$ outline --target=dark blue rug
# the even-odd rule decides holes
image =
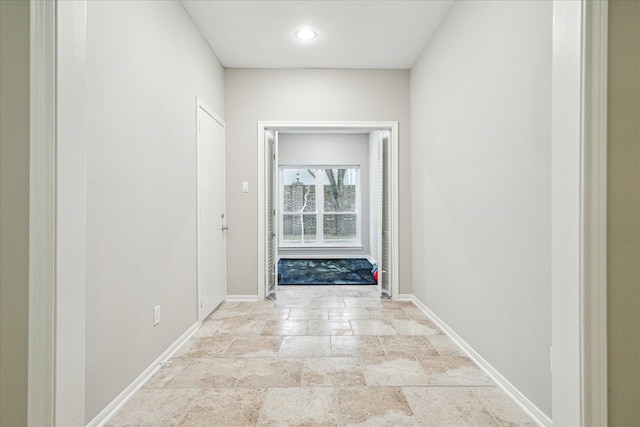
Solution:
[[[371,272],[373,267],[371,263],[365,259],[281,259],[278,264],[279,280],[279,285],[376,285]]]

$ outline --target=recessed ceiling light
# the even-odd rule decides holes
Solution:
[[[308,28],[303,28],[299,30],[295,32],[295,34],[298,39],[305,41],[309,41],[315,39],[317,36],[316,32]]]

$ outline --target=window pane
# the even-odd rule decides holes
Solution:
[[[316,212],[315,181],[315,171],[307,169],[283,169],[283,183],[284,187],[283,202],[283,212]]]
[[[356,183],[357,169],[324,169],[324,212],[356,212]]]
[[[284,214],[282,230],[283,240],[290,243],[301,243],[314,242],[317,240],[316,233],[316,214]]]
[[[325,241],[334,241],[355,242],[357,237],[356,233],[357,229],[357,215],[353,214],[325,214],[323,217],[323,231]]]

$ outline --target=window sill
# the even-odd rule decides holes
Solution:
[[[279,246],[278,249],[281,250],[332,250],[336,249],[355,250],[362,250],[364,246],[360,245],[354,245],[346,244],[342,245],[338,244],[312,245],[307,244],[303,245],[287,245]]]

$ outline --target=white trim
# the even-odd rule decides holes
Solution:
[[[92,420],[86,425],[89,427],[96,427],[104,425],[134,394],[138,390],[144,385],[163,364],[175,354],[201,326],[201,322],[196,322],[153,362],[128,386]]]
[[[259,299],[264,299],[266,276],[266,229],[268,209],[266,195],[268,181],[265,178],[265,174],[268,169],[266,162],[269,161],[264,136],[265,130],[275,129],[286,132],[310,132],[314,131],[325,132],[334,130],[347,131],[361,131],[388,130],[391,134],[389,141],[390,145],[389,156],[391,171],[392,212],[391,217],[391,263],[392,273],[391,288],[392,298],[397,298],[399,285],[398,256],[398,205],[399,158],[398,153],[398,121],[329,121],[325,122],[309,121],[259,121],[257,125],[258,157],[258,185],[257,183],[259,213],[258,218],[258,273],[257,282]]]
[[[225,127],[225,123],[221,116],[219,115],[210,107],[199,97],[196,97],[196,102],[197,108],[200,108],[208,114],[215,120],[223,127]],[[197,114],[196,115],[196,122],[198,121]]]
[[[55,403],[55,260],[56,140],[55,128],[56,50],[56,3],[31,0],[30,5],[30,173],[29,226],[29,288],[28,399],[28,426],[54,425]]]
[[[604,1],[588,1],[586,5],[586,18],[585,39],[586,45],[585,106],[586,110],[585,139],[585,258],[585,285],[584,368],[584,425],[606,427],[608,423],[607,396],[607,229],[607,95],[608,2]]]
[[[465,352],[480,368],[484,370],[491,379],[522,409],[540,426],[552,426],[553,424],[550,418],[548,417],[535,405],[503,376],[488,362],[465,341],[450,327],[441,319],[430,310],[416,297],[412,294],[401,294],[398,299],[402,300],[411,301],[419,308]]]
[[[259,300],[258,296],[256,295],[226,295],[225,301],[232,302],[258,302]]]
[[[584,426],[584,359],[585,351],[583,335],[584,317],[584,210],[584,76],[585,0],[575,1],[553,1],[552,102],[551,191],[551,291],[552,379],[551,392],[553,421],[556,426]]]
[[[57,91],[56,210],[56,355],[55,424],[61,426],[85,424],[85,384],[86,292],[86,78],[87,71],[86,32],[86,1],[57,1]]]
[[[390,178],[392,190],[391,199],[391,240],[390,245],[391,257],[390,261],[391,267],[391,285],[390,290],[392,299],[396,299],[399,292],[399,164],[398,123],[394,121],[395,125],[390,128],[391,134],[389,139],[390,145],[389,150],[390,158],[389,162],[391,171]]]

